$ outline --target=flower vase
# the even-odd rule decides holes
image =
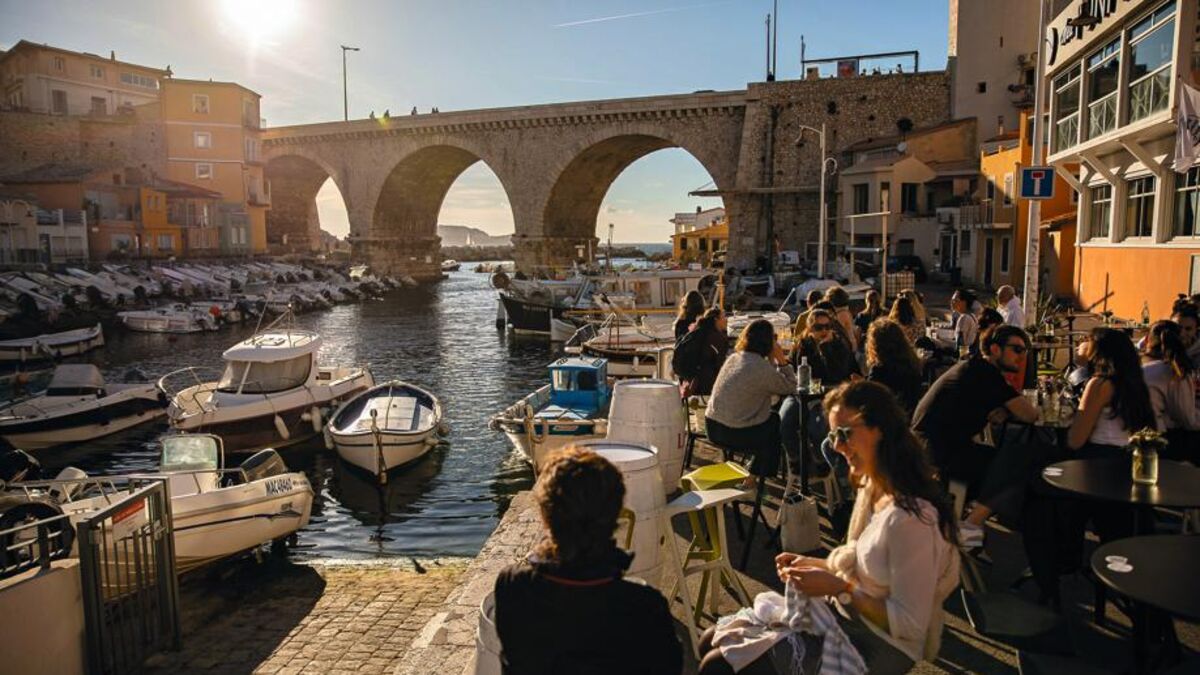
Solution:
[[[1158,477],[1158,452],[1154,449],[1144,449],[1135,445],[1132,450],[1131,475],[1132,480],[1135,484],[1150,485],[1156,485]]]

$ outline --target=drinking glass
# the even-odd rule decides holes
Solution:
[[[822,379],[813,377],[815,378],[811,378],[810,385],[809,393],[814,394],[819,394],[823,392],[822,385]]]

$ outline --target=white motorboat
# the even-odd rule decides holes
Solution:
[[[235,468],[226,468],[221,438],[205,434],[168,435],[161,438],[162,450],[158,472],[124,477],[91,477],[76,468],[67,468],[54,480],[28,484],[14,483],[7,485],[7,496],[22,490],[29,501],[51,502],[75,524],[94,511],[105,508],[128,492],[139,478],[166,478],[170,496],[177,572],[182,573],[209,562],[252,550],[266,543],[285,541],[309,523],[314,492],[304,472],[290,471],[275,450],[264,450],[251,456]],[[144,508],[129,515],[122,526],[127,532],[146,522]],[[114,527],[109,536],[120,539],[120,532]],[[121,579],[120,573],[107,575],[108,579]]]
[[[106,383],[97,367],[90,364],[63,364],[56,368],[47,388],[43,393],[17,402],[0,409],[0,435],[17,449],[38,450],[64,444],[88,441],[120,431],[154,419],[163,414],[166,402],[154,383]]]
[[[459,271],[461,268],[461,263],[453,259],[447,259],[442,261],[441,266],[441,272],[448,272]]]
[[[365,367],[321,366],[316,362],[321,340],[315,332],[286,327],[276,328],[278,320],[272,326],[226,350],[223,357],[227,365],[218,378],[205,381],[202,369],[186,368],[163,375],[158,386],[169,398],[168,416],[171,426],[180,431],[213,433],[221,436],[227,450],[245,451],[300,442],[320,433],[331,410],[342,402],[374,385],[372,374]]]
[[[101,324],[92,327],[72,330],[49,334],[44,334],[29,338],[0,341],[0,362],[19,363],[78,355],[104,345],[104,338]]]
[[[209,312],[187,305],[177,303],[172,305],[153,309],[117,312],[117,315],[129,329],[140,332],[161,333],[193,333],[218,329],[217,319]]]
[[[374,387],[348,400],[333,415],[327,428],[327,444],[334,446],[342,460],[378,475],[413,462],[422,457],[439,442],[438,436],[447,432],[442,422],[442,406],[436,397],[422,388],[400,381],[392,381]]]

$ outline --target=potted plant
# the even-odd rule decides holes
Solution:
[[[1151,428],[1144,428],[1131,435],[1129,447],[1132,457],[1131,470],[1133,482],[1137,484],[1152,485],[1157,484],[1158,472],[1158,452],[1167,446],[1167,441],[1161,433]]]

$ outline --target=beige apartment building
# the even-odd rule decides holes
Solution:
[[[169,75],[169,71],[118,61],[113,53],[109,58],[21,40],[9,50],[0,54],[0,108],[44,114],[69,115],[110,115],[125,112],[132,113],[134,107],[157,101],[162,80]]]

